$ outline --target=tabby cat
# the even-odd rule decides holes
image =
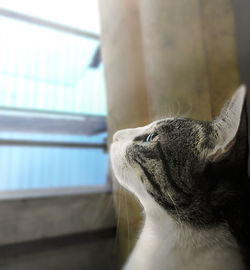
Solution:
[[[246,86],[241,86],[222,110],[220,116],[212,122],[199,121],[187,118],[168,118],[157,121],[143,127],[122,130],[115,133],[111,147],[111,159],[114,172],[121,185],[134,194],[144,209],[145,221],[141,232],[133,251],[124,267],[127,270],[223,270],[235,270],[248,269],[250,245],[249,204],[249,180],[247,174],[247,162],[248,154],[246,114],[245,106]]]

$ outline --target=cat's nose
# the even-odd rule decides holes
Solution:
[[[116,142],[120,140],[124,137],[124,130],[120,130],[116,132],[113,136],[113,142]]]
[[[115,142],[119,141],[119,131],[117,132],[113,135],[113,142]]]

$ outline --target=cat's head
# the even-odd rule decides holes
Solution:
[[[246,166],[247,152],[246,120],[243,108],[245,100],[246,90],[242,85],[236,92],[231,99],[224,107],[219,117],[211,122],[207,122],[184,118],[168,118],[157,121],[143,127],[121,130],[114,134],[111,150],[111,161],[116,176],[120,184],[136,196],[146,211],[150,211],[152,202],[158,204],[169,213],[171,217],[196,224],[211,224],[223,218],[226,210],[239,200],[243,186],[242,182],[247,172]]]

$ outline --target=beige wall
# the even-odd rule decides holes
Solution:
[[[148,0],[100,0],[100,5],[102,29],[102,50],[107,80],[109,114],[108,119],[109,137],[118,129],[143,125],[153,120],[164,117],[170,113],[176,115],[183,115],[202,120],[209,120],[216,116],[225,100],[229,97],[239,84],[235,39],[234,15],[230,0],[216,0],[212,1],[196,0],[183,1],[161,0],[154,1]],[[138,229],[143,221],[140,208],[131,195],[121,189],[116,183],[115,187],[116,206],[119,217],[120,239],[122,259],[124,260],[134,244]]]

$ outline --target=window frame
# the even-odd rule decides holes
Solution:
[[[99,230],[114,227],[116,222],[112,200],[111,184],[107,180],[107,184],[103,186],[93,186],[41,189],[9,191],[4,191],[0,192],[0,245],[5,245],[37,240],[82,232]],[[82,134],[88,135],[100,132],[106,130],[106,117],[91,116],[72,114],[64,114],[52,112],[0,108],[0,131],[12,131],[69,134],[77,135]],[[0,16],[3,16],[69,33],[70,34],[99,40],[100,36],[86,31],[37,18],[9,10],[0,8]],[[106,149],[106,144],[92,144],[80,143],[28,141],[18,140],[0,140],[1,145],[24,145],[59,147],[90,147]],[[71,124],[71,130],[68,127],[69,120]]]
[[[106,116],[95,116],[82,114],[72,113],[67,113],[47,111],[36,110],[20,109],[0,106],[0,131],[13,132],[38,133],[60,134],[77,135],[92,135],[103,132],[107,130],[106,121]]]

